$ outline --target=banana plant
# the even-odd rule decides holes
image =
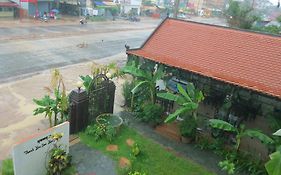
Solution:
[[[240,146],[241,138],[245,136],[248,136],[252,138],[256,138],[260,140],[262,143],[267,144],[273,144],[274,142],[270,137],[262,133],[261,131],[257,130],[249,129],[245,129],[245,127],[244,125],[240,125],[240,128],[237,128],[231,124],[225,121],[217,119],[211,119],[209,120],[211,128],[219,129],[225,131],[232,132],[236,134],[236,143],[235,147],[234,147],[236,151],[239,151]]]
[[[171,114],[166,118],[165,123],[168,123],[174,121],[179,115],[184,114],[190,112],[192,113],[192,115],[195,119],[196,121],[196,111],[199,105],[199,104],[204,98],[202,91],[196,89],[193,83],[188,83],[186,89],[186,90],[179,84],[177,84],[177,88],[179,92],[178,94],[174,94],[169,92],[162,93],[158,93],[157,96],[164,99],[176,102],[179,106],[179,107],[175,112]]]
[[[33,99],[34,103],[36,103],[39,107],[35,109],[33,114],[36,115],[43,113],[45,113],[45,117],[48,117],[49,121],[50,127],[54,126],[58,124],[58,116],[59,114],[61,118],[61,122],[62,122],[67,118],[66,115],[68,107],[68,99],[66,93],[65,87],[63,81],[62,76],[58,70],[54,69],[52,72],[50,87],[45,87],[45,88],[49,93],[53,93],[54,98],[53,99],[50,95],[46,95],[41,99]],[[54,123],[52,122],[52,118],[54,115]]]
[[[269,155],[270,159],[265,165],[265,169],[266,168],[268,174],[271,175],[280,175],[281,173],[281,146],[279,146],[278,148],[277,146],[276,152],[273,153]],[[277,131],[272,135],[281,136],[281,129],[277,130],[279,131]]]
[[[133,103],[134,95],[142,91],[148,90],[150,94],[150,99],[152,103],[155,103],[156,99],[156,81],[162,79],[165,75],[164,69],[162,65],[158,66],[156,70],[154,72],[150,72],[140,69],[139,65],[138,65],[133,61],[132,63],[125,66],[122,70],[124,73],[131,74],[135,79],[136,77],[137,82],[136,86],[131,90],[131,92],[133,95],[132,99],[132,103]]]
[[[54,126],[53,125],[52,122],[52,118],[54,110],[53,110],[55,106],[55,100],[51,99],[49,95],[45,95],[42,99],[38,100],[37,99],[33,99],[34,103],[35,103],[40,107],[36,108],[33,112],[33,115],[37,115],[40,114],[45,113],[45,117],[48,117],[50,127]]]

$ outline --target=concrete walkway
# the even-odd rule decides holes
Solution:
[[[76,168],[78,175],[116,175],[117,170],[116,169],[115,162],[111,159],[100,152],[90,148],[87,146],[81,143],[76,143],[70,147],[70,154],[72,157],[72,163]]]

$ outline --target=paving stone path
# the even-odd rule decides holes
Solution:
[[[71,146],[70,149],[70,154],[72,157],[72,162],[76,167],[77,172],[78,170],[78,175],[117,175],[116,164],[113,160],[99,151],[92,149],[85,145],[81,143],[77,143],[77,144]]]

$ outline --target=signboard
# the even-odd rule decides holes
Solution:
[[[46,167],[47,167],[49,151],[53,148],[54,140],[50,136],[56,133],[61,133],[63,134],[62,138],[58,141],[58,145],[62,145],[62,149],[63,147],[68,154],[69,150],[69,121],[61,124],[35,135],[28,138],[18,144],[14,146],[12,153],[13,160],[14,170],[15,175],[45,175],[47,172]]]

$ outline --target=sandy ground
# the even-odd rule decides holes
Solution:
[[[43,88],[49,85],[50,79],[50,69],[28,78],[4,84],[0,84],[0,160],[4,159],[11,154],[12,146],[24,138],[30,135],[48,128],[48,120],[43,117],[45,116],[33,116],[32,112],[36,107],[32,100],[34,98],[40,98],[44,96],[46,92]],[[85,75],[90,74],[90,70],[91,62],[83,63],[60,68],[60,71],[63,76],[66,87],[68,92],[77,87],[75,85],[79,79],[79,75]],[[120,79],[114,80],[116,87],[116,92],[115,101],[114,112],[119,112],[123,103],[123,99],[121,93],[121,85],[124,80]],[[94,61],[105,65],[106,64],[112,62],[123,62],[127,59],[124,53]]]

